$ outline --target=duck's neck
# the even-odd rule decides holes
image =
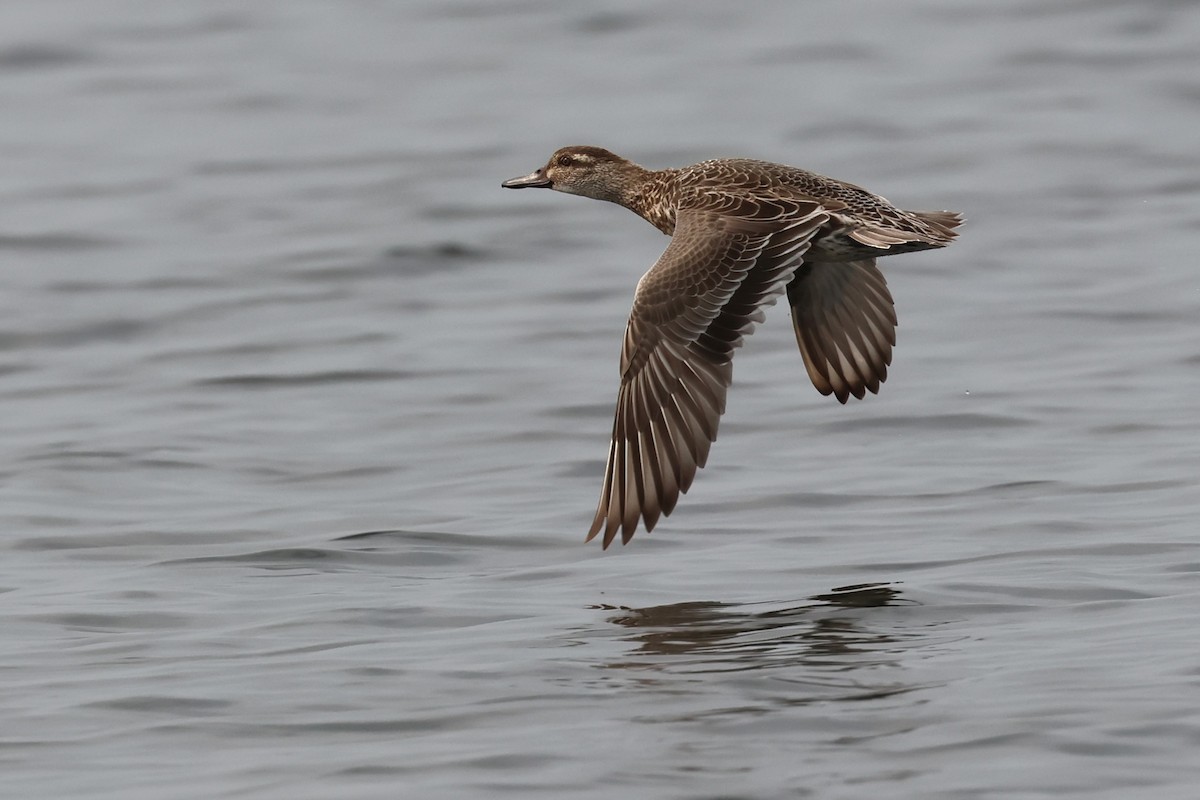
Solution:
[[[674,233],[678,193],[677,170],[670,169],[655,171],[648,170],[636,165],[631,165],[637,168],[636,174],[631,170],[632,180],[627,183],[619,199],[614,200],[638,214],[664,233],[670,235]]]

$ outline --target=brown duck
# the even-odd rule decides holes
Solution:
[[[623,544],[633,537],[640,518],[649,532],[662,516],[669,515],[708,456],[731,383],[733,352],[763,319],[763,310],[786,291],[800,350],[811,381],[823,395],[835,395],[840,402],[878,392],[891,360],[897,322],[890,292],[875,263],[876,257],[943,247],[954,239],[962,218],[956,212],[906,212],[861,187],[788,166],[750,159],[716,159],[677,169],[649,170],[597,146],[572,146],[557,150],[543,168],[501,184],[506,188],[539,187],[619,203],[673,238],[663,254],[638,283],[622,349],[621,380],[604,483],[588,542],[602,530],[605,549],[620,530]]]

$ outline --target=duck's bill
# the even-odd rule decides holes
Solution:
[[[551,183],[550,179],[546,176],[543,169],[539,169],[528,175],[511,179],[504,182],[500,185],[504,188],[511,188],[516,189],[534,187],[550,187]]]

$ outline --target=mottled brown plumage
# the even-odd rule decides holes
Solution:
[[[677,169],[651,171],[599,147],[575,146],[558,149],[543,168],[501,184],[507,188],[543,187],[622,204],[673,238],[664,253],[639,282],[621,353],[621,380],[602,495],[587,540],[602,532],[605,549],[620,531],[623,543],[632,539],[640,520],[650,532],[661,516],[669,515],[708,457],[732,379],[732,353],[763,319],[763,310],[786,291],[803,360],[816,389],[843,402],[877,392],[890,364],[897,323],[890,291],[875,264],[875,257],[942,247],[954,239],[962,218],[955,212],[908,212],[859,187],[790,166],[747,159],[716,159]]]

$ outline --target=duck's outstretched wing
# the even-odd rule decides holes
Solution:
[[[650,531],[662,515],[668,515],[705,462],[717,430],[732,376],[732,353],[762,318],[762,308],[775,302],[791,280],[814,234],[829,218],[819,203],[807,199],[770,198],[716,191],[697,191],[678,213],[674,235],[664,254],[639,282],[622,349],[621,381],[603,487],[588,541],[602,531],[605,549],[620,530],[623,543],[632,539],[640,519]]]
[[[824,395],[833,394],[844,404],[851,394],[861,400],[867,391],[877,393],[891,362],[897,322],[893,301],[883,276],[876,267],[874,258],[859,261],[839,262],[806,261],[795,273],[787,288],[796,336],[808,373],[815,387]]]
[[[851,261],[834,261],[808,260],[796,271],[787,291],[797,340],[810,378],[821,394],[832,394],[844,404],[851,395],[862,400],[868,390],[875,394],[886,377],[896,339],[897,320],[892,296],[871,252],[864,252],[865,258]],[[961,215],[952,211],[903,212],[864,190],[858,190],[860,207],[852,208],[822,200],[834,226],[841,226],[849,238],[884,255],[945,247],[958,236],[955,230],[964,221]]]

